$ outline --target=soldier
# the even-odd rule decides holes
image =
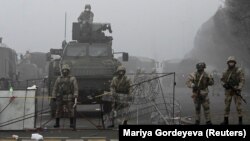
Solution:
[[[203,108],[207,126],[212,124],[210,114],[209,101],[208,92],[209,94],[208,87],[214,84],[214,81],[211,75],[204,71],[205,67],[206,69],[206,64],[202,62],[201,62],[196,65],[197,71],[190,74],[189,75],[186,84],[188,87],[193,89],[193,93],[192,97],[195,105],[196,118],[195,125],[199,125],[200,123],[200,119],[201,106],[202,104]]]
[[[85,39],[87,36],[88,40],[91,40],[92,34],[92,26],[94,14],[93,13],[91,10],[91,6],[88,4],[85,5],[85,10],[82,12],[78,18],[78,22],[80,23],[80,36],[86,36]]]
[[[128,103],[129,97],[131,94],[130,88],[131,82],[129,78],[125,75],[126,71],[125,67],[123,66],[119,66],[117,69],[116,74],[117,72],[117,76],[114,77],[111,83],[110,90],[111,90],[111,94],[113,99],[111,116],[112,122],[112,124],[108,127],[114,127],[114,121],[118,111],[121,113],[122,117],[122,124],[127,124],[127,120],[128,120],[126,115],[128,111]],[[123,97],[119,97],[118,94],[123,95],[125,96]]]
[[[78,22],[83,24],[87,23],[92,24],[93,23],[93,19],[94,15],[92,11],[91,10],[91,5],[87,4],[85,6],[85,10],[82,12],[78,18]]]
[[[241,103],[241,99],[240,94],[244,84],[245,80],[244,72],[243,72],[242,68],[236,67],[236,60],[234,56],[230,56],[227,61],[228,68],[223,74],[221,80],[222,84],[225,89],[225,106],[224,117],[224,121],[220,124],[224,125],[228,125],[228,118],[230,111],[230,106],[232,99],[233,98],[235,102],[237,111],[238,113],[239,120],[239,124],[242,125],[242,114]]]
[[[57,78],[55,83],[54,86],[52,96],[54,101],[56,101],[56,111],[55,115],[56,119],[56,124],[53,126],[56,128],[60,127],[60,117],[65,116],[69,117],[70,119],[70,126],[71,128],[75,128],[74,118],[75,116],[75,110],[74,110],[76,105],[78,94],[78,86],[76,78],[70,75],[70,69],[69,65],[65,64],[62,67],[61,71],[62,75]]]

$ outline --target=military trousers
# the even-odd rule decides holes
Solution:
[[[60,100],[56,101],[56,110],[55,117],[58,118],[66,117],[67,118],[74,118],[75,116],[75,109],[73,108],[74,102],[72,101],[58,101]]]
[[[231,90],[226,90],[225,93],[225,102],[224,100],[225,105],[224,116],[227,117],[229,116],[231,103],[232,101],[233,98],[234,100],[234,104],[235,102],[236,109],[238,113],[238,116],[241,117],[242,115],[241,99],[239,95],[238,97],[235,92]]]
[[[117,121],[118,124],[123,122],[124,120],[128,120],[129,116],[128,118],[129,104],[129,99],[128,94],[114,94],[112,98],[112,108],[111,117],[112,119]]]
[[[210,110],[210,104],[209,100],[208,93],[205,93],[201,94],[194,94],[195,96],[193,98],[194,103],[195,107],[195,120],[200,121],[201,113],[201,106],[203,107],[204,113],[205,118],[206,122],[209,121],[211,121]]]

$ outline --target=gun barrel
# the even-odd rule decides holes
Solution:
[[[237,96],[239,96],[244,103],[247,104],[247,102],[242,96],[238,90],[233,89],[235,92]]]

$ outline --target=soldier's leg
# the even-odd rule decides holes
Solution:
[[[224,121],[220,124],[223,125],[228,125],[229,121],[228,123],[228,119],[230,111],[230,107],[232,99],[232,96],[230,92],[225,92],[225,97],[224,104],[225,102],[224,116]]]
[[[60,126],[60,118],[56,118],[56,122],[55,123],[54,128],[59,128]]]
[[[125,108],[123,103],[121,103],[120,99],[117,103],[116,108],[116,113],[117,113],[115,117],[115,123],[118,125],[123,124],[123,123],[125,119]]]
[[[195,115],[196,113],[195,118],[195,124],[198,125],[200,124],[200,115],[201,107],[201,103],[199,98],[195,98],[194,100],[195,110]]]
[[[129,103],[127,102],[124,109],[124,118],[123,125],[127,125],[127,124],[129,117],[128,118],[129,114],[128,111],[129,113]]]
[[[239,121],[239,125],[242,125],[242,111],[241,102],[241,98],[239,96],[235,95],[234,96],[234,100],[236,108],[238,113]]]
[[[70,120],[70,128],[71,128],[75,129],[76,127],[76,118],[75,117],[71,117]]]
[[[225,96],[225,112],[224,116],[227,117],[229,116],[231,103],[232,99],[232,97],[231,93],[226,93]]]
[[[75,111],[73,107],[73,105],[74,105],[72,101],[68,101],[67,106],[68,111],[68,115],[70,118],[70,128],[75,128],[74,120],[75,116]]]
[[[62,103],[62,101],[56,101],[56,109],[55,116],[56,120],[55,123],[54,128],[59,128],[60,126],[60,118],[62,115],[63,108]]]
[[[116,110],[117,104],[115,100],[113,100],[112,103],[112,109],[110,115],[111,125],[108,126],[108,128],[113,128],[115,123]]]
[[[123,103],[124,104],[120,104],[120,108],[119,109],[121,117],[120,118],[120,123],[124,125],[127,124],[127,115],[128,105]]]
[[[202,104],[204,112],[204,115],[206,122],[207,125],[211,125],[212,124],[211,120],[210,109],[210,105],[209,98],[207,95],[203,97]]]

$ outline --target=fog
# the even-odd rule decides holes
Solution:
[[[67,14],[67,23],[66,28],[67,33],[66,40],[70,42],[71,38],[72,22],[77,21],[77,18],[84,9],[84,4],[91,4],[94,15],[94,22],[110,22],[113,30],[113,46],[115,51],[126,51],[131,55],[147,57],[153,58],[159,60],[182,58],[188,52],[193,48],[193,41],[197,31],[203,23],[207,21],[217,10],[221,4],[221,0],[83,0],[0,0],[1,9],[0,10],[0,37],[3,37],[3,42],[18,52],[24,53],[27,50],[34,52],[48,52],[50,48],[61,48],[61,43],[64,39],[64,31],[65,11]]]

